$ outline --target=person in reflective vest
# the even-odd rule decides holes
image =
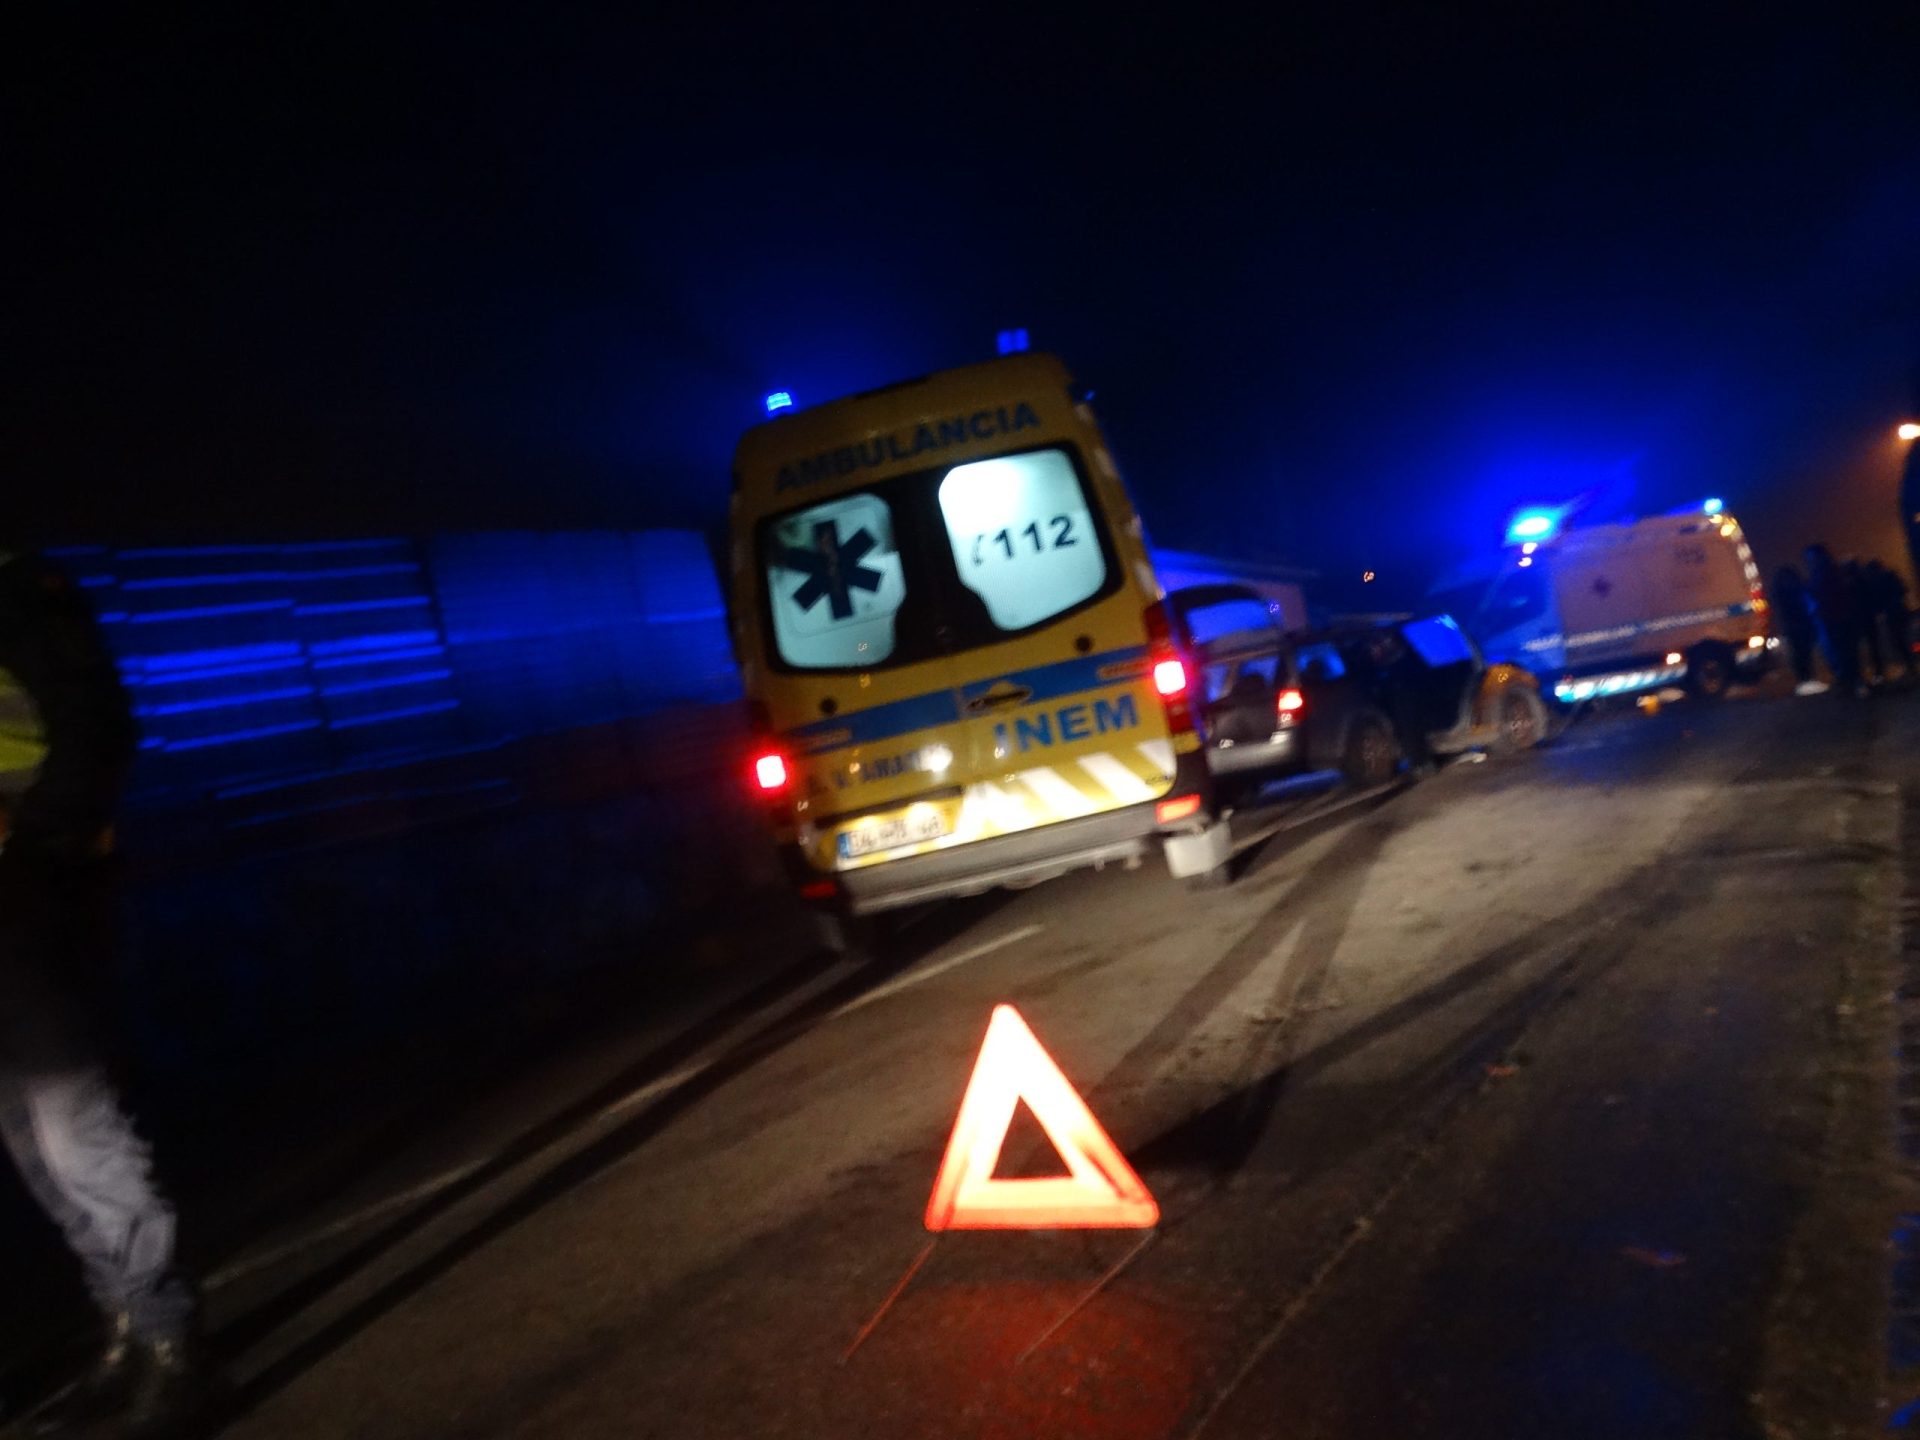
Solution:
[[[135,744],[131,711],[85,594],[58,571],[36,558],[0,555],[0,1139],[31,1194],[60,1228],[105,1319],[106,1345],[91,1369],[24,1423],[28,1434],[77,1434],[109,1421],[118,1435],[181,1435],[203,1408],[207,1389],[191,1342],[196,1298],[175,1264],[176,1213],[151,1179],[150,1159],[110,1076],[115,872],[113,819]]]

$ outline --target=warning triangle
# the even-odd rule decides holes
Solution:
[[[1157,1224],[1160,1210],[1143,1183],[1012,1005],[996,1005],[928,1204],[925,1223],[929,1230],[1024,1228],[1146,1228]],[[994,1174],[1017,1104],[1024,1100],[1067,1166],[1067,1176],[996,1179]]]

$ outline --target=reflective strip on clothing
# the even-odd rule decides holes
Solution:
[[[32,784],[47,753],[41,717],[37,707],[9,672],[0,669],[0,795],[20,794]]]

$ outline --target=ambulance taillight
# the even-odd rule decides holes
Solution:
[[[1146,610],[1145,619],[1149,643],[1149,667],[1155,690],[1162,699],[1170,732],[1174,734],[1191,733],[1195,727],[1189,699],[1189,678],[1186,665],[1175,644],[1170,621],[1164,603],[1155,603]]]
[[[776,751],[769,751],[756,756],[753,762],[753,773],[756,786],[762,793],[770,795],[784,790],[789,782],[789,772],[785,756]]]

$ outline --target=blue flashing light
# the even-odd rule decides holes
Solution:
[[[1507,539],[1510,544],[1531,541],[1538,542],[1551,537],[1557,529],[1560,517],[1558,512],[1534,510],[1519,512],[1510,523],[1507,532]]]
[[[1026,328],[1015,328],[1000,331],[997,335],[997,350],[999,354],[1004,355],[1026,352],[1029,348],[1029,336]]]
[[[765,411],[770,415],[784,409],[792,408],[795,403],[790,392],[782,390],[768,393],[765,398]]]
[[[1712,516],[1719,515],[1725,506],[1722,499],[1718,497],[1709,497],[1704,502],[1702,508],[1705,514]]]

